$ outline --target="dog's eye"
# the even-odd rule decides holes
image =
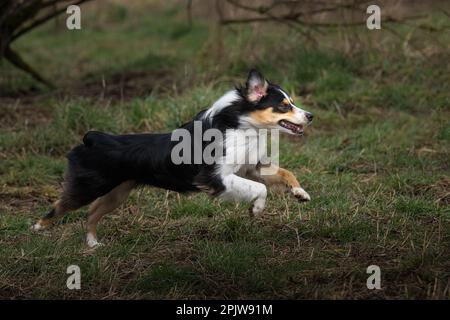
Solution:
[[[281,104],[277,106],[277,109],[281,112],[287,112],[291,110],[292,108],[293,107],[289,104]]]

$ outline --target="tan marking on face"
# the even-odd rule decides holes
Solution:
[[[277,125],[280,120],[287,120],[295,123],[296,122],[295,117],[294,110],[291,110],[285,113],[273,112],[273,107],[271,107],[261,110],[257,110],[250,113],[249,115],[255,122],[260,124],[263,125],[268,126],[272,125],[273,126]]]
[[[282,102],[284,105],[288,105],[291,103],[287,100],[289,99],[284,98]]]

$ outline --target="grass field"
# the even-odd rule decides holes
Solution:
[[[449,33],[434,34],[445,47],[429,45],[416,33],[410,43],[418,45],[423,53],[407,47],[384,29],[369,35],[367,29],[359,28],[358,49],[347,51],[339,45],[343,36],[341,30],[326,30],[319,47],[307,46],[296,32],[280,26],[236,26],[224,28],[221,52],[215,28],[200,19],[188,27],[181,6],[156,6],[146,13],[117,5],[111,5],[98,16],[87,12],[82,31],[69,31],[51,22],[22,39],[15,45],[34,66],[60,87],[55,91],[48,90],[3,62],[0,66],[0,278],[0,298],[78,299],[83,298],[185,298],[402,299],[448,299],[450,295],[450,101]],[[282,85],[308,110],[315,114],[314,123],[302,138],[282,137],[279,164],[295,173],[312,198],[310,203],[299,203],[288,194],[271,191],[263,219],[250,219],[246,204],[223,203],[203,195],[182,195],[157,189],[134,190],[129,201],[113,214],[107,215],[99,227],[99,238],[106,246],[89,251],[84,242],[86,208],[69,214],[54,228],[39,234],[30,232],[30,226],[58,197],[65,168],[65,154],[91,129],[121,133],[171,130],[211,104],[235,83],[242,81],[251,66],[258,66],[269,79]],[[68,290],[66,268],[73,263],[81,267],[81,290]],[[367,290],[368,265],[381,266],[382,290]],[[445,24],[445,18],[437,14],[430,23],[437,25]],[[400,34],[410,32],[409,28],[393,25]]]

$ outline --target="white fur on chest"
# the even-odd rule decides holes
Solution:
[[[219,164],[219,174],[223,177],[232,174],[243,175],[250,170],[254,170],[257,164],[267,156],[267,139],[257,133],[257,131],[252,129],[238,129],[236,130],[227,130],[224,145],[225,143],[225,156],[220,159]]]
[[[225,199],[238,199],[242,201],[246,201],[253,202],[252,214],[260,214],[264,208],[267,195],[267,190],[264,184],[254,181],[245,178],[247,172],[255,170],[257,165],[263,158],[266,154],[266,144],[264,139],[253,130],[253,134],[247,130],[233,130],[226,133],[225,145],[226,151],[225,155],[221,160],[218,167],[218,173],[221,177],[225,190],[220,196]]]

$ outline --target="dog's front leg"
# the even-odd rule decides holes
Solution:
[[[262,166],[258,168],[257,172],[259,179],[263,181],[267,185],[283,185],[287,186],[295,197],[301,201],[310,201],[311,199],[309,195],[300,185],[297,179],[293,173],[285,169],[279,167],[273,164],[269,166]]]
[[[227,199],[231,199],[239,201],[243,201],[254,202],[250,210],[251,214],[255,216],[261,214],[264,209],[267,195],[267,189],[265,185],[261,183],[240,177],[234,174],[230,174],[225,176],[222,181],[225,187],[225,191],[221,195],[221,197]]]

